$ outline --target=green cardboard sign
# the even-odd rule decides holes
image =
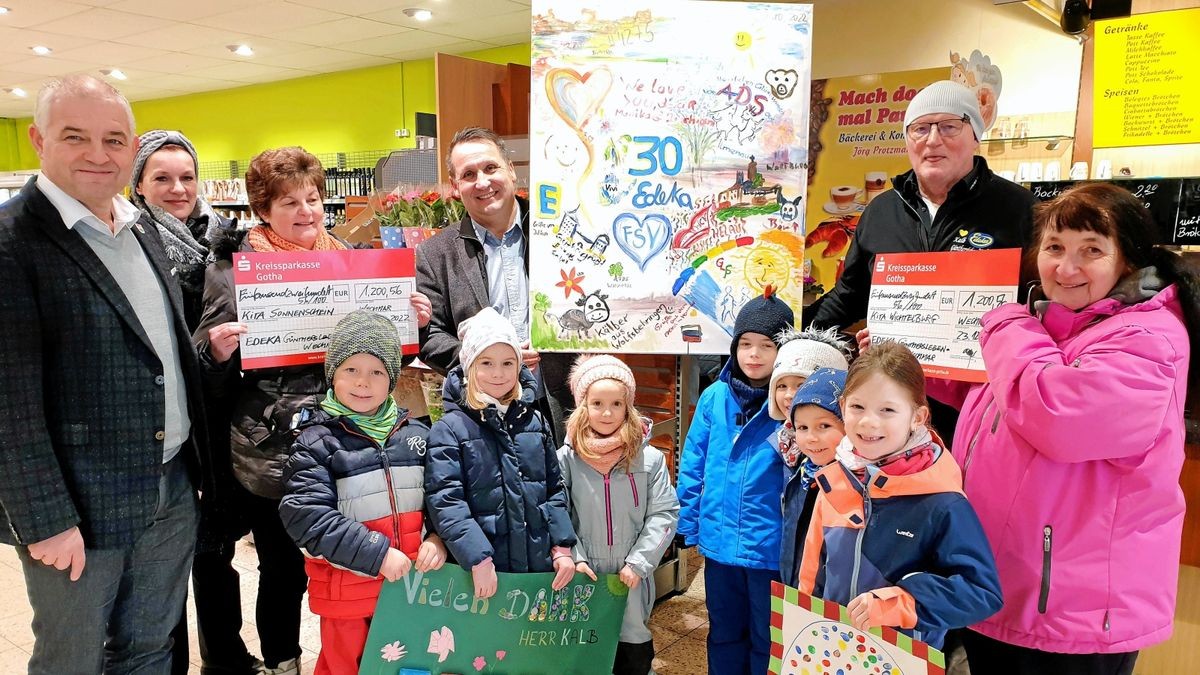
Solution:
[[[360,675],[508,675],[556,673],[611,673],[628,591],[616,575],[603,575],[597,582],[578,574],[562,591],[552,591],[553,573],[520,574],[499,573],[497,594],[486,600],[475,599],[471,574],[458,566],[446,565],[442,570],[422,574],[414,570],[398,582],[384,582],[360,666]]]

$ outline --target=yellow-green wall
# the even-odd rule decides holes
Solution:
[[[132,103],[138,129],[168,128],[181,130],[195,143],[201,162],[220,160],[245,160],[264,149],[287,145],[301,145],[313,153],[368,151],[415,146],[415,138],[395,138],[394,130],[404,128],[415,134],[415,112],[436,113],[436,101],[433,58],[223,90]],[[32,118],[0,119],[0,170],[33,169],[39,164],[26,133]],[[465,53],[464,56],[494,63],[530,64],[529,43]]]

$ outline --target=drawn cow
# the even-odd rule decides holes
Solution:
[[[575,302],[581,309],[571,309],[565,312],[558,320],[561,330],[559,339],[565,339],[568,334],[573,333],[576,338],[582,339],[590,336],[593,326],[604,323],[610,317],[610,310],[607,304],[608,295],[595,291]]]

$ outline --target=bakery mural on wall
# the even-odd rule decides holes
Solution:
[[[627,0],[572,4],[537,0],[533,3],[531,111],[531,291],[534,295],[532,341],[537,350],[691,353],[728,353],[734,319],[742,305],[770,285],[798,311],[801,305],[804,214],[807,208],[808,129],[812,14],[810,5]]]
[[[972,88],[979,100],[986,128],[995,123],[1002,86],[1002,74],[986,55],[975,49],[967,58],[951,52],[949,73],[943,68],[937,68],[815,80],[811,84],[809,187],[811,206],[806,212],[805,273],[807,302],[834,288],[860,217],[867,204],[891,186],[892,178],[910,169],[902,126],[908,103],[924,87],[937,80],[952,79]]]

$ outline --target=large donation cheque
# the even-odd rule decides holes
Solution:
[[[988,311],[1017,298],[1021,253],[1019,249],[998,249],[982,251],[878,254],[875,259],[867,318],[872,341],[896,340],[909,347],[922,365],[927,376],[982,383],[986,378],[979,340],[982,316]]]
[[[418,352],[417,326],[409,297],[415,289],[415,265],[413,249],[363,250],[286,253],[235,253],[233,258],[237,317],[250,328],[241,340],[241,367],[246,370],[323,362],[329,337],[339,320],[351,311],[364,310],[379,313],[393,322],[399,330],[404,355]]]

